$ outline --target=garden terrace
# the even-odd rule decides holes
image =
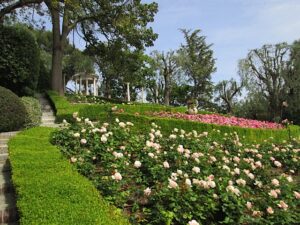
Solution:
[[[41,127],[27,130],[20,133],[15,137],[9,141],[9,150],[10,158],[13,174],[12,178],[15,186],[18,198],[17,205],[20,215],[20,223],[24,225],[31,224],[42,224],[44,225],[61,224],[67,225],[82,224],[113,225],[118,224],[123,225],[129,225],[128,221],[118,211],[118,210],[104,201],[90,181],[78,174],[65,158],[62,158],[61,154],[57,148],[49,143],[49,134],[55,130],[52,128],[45,128]]]
[[[132,121],[135,125],[134,129],[138,132],[145,130],[147,126],[154,122],[158,125],[162,127],[162,133],[170,133],[174,128],[183,129],[187,131],[195,130],[199,132],[217,130],[221,131],[215,135],[219,135],[220,139],[226,133],[237,132],[238,135],[246,141],[251,142],[262,142],[272,137],[275,142],[279,142],[293,137],[296,138],[300,138],[300,126],[291,126],[287,129],[262,129],[244,128],[233,126],[224,126],[185,120],[181,119],[167,118],[143,115],[146,112],[152,111],[153,112],[158,112],[162,111],[173,112],[179,111],[184,112],[183,108],[170,107],[155,105],[133,105],[111,104],[104,104],[100,105],[94,104],[89,105],[85,104],[70,104],[65,97],[61,97],[56,92],[49,91],[48,94],[56,110],[56,116],[58,123],[65,119],[72,122],[74,112],[79,112],[79,116],[87,118],[94,121],[111,121],[116,118],[118,118],[124,121]],[[119,112],[110,113],[112,106],[117,106]]]

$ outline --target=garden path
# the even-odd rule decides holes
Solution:
[[[16,205],[16,198],[11,178],[11,169],[9,160],[8,155],[8,147],[7,142],[8,144],[9,139],[17,134],[17,132],[7,132],[3,133],[0,133],[0,171],[1,169],[0,177],[0,224],[3,225],[7,224],[8,225],[18,225],[18,215]]]
[[[52,127],[59,127],[59,124],[56,124],[55,121],[55,115],[53,110],[51,106],[51,104],[47,98],[42,94],[40,94],[37,96],[41,105],[42,111],[42,115],[41,126]]]

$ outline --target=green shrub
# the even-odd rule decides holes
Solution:
[[[44,225],[121,225],[129,225],[126,219],[120,213],[117,209],[111,206],[105,201],[102,198],[89,180],[79,175],[69,162],[63,157],[58,149],[49,143],[49,138],[50,134],[55,129],[42,127],[27,130],[20,133],[15,137],[9,141],[9,151],[13,177],[12,178],[18,196],[17,203],[18,210],[20,214],[20,224],[25,225],[39,224]]]
[[[26,111],[24,106],[18,96],[17,96],[11,91],[7,89],[0,86],[0,132],[8,131],[12,131],[20,129],[23,125],[25,121],[25,119]]]
[[[24,127],[28,128],[31,127],[37,126],[41,123],[41,119],[42,113],[41,106],[38,100],[32,97],[22,97],[21,100],[23,103],[25,107],[26,111],[26,115]]]
[[[0,84],[5,87],[11,90],[15,93],[19,95],[32,95],[34,90],[36,89],[39,73],[40,62],[39,51],[37,44],[33,35],[29,30],[24,27],[18,26],[6,26],[0,25]]]

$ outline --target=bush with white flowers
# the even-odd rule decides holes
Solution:
[[[117,121],[111,124],[101,124],[95,125],[87,119],[79,118],[74,114],[75,120],[80,122],[68,124],[65,128],[54,133],[52,138],[53,142],[58,145],[63,153],[78,170],[92,181],[104,197],[123,210],[130,218],[132,224],[149,224],[153,225],[172,224],[275,224],[295,224],[299,223],[300,200],[299,179],[300,157],[300,145],[295,141],[278,145],[273,144],[270,140],[261,144],[255,144],[243,143],[236,134],[229,134],[218,140],[214,138],[214,133],[219,131],[199,133],[195,131],[188,133],[182,130],[175,129],[171,134],[164,136],[157,125],[152,124],[148,134],[139,134],[131,132],[132,123]]]

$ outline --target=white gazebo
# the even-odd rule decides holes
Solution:
[[[97,84],[98,80],[98,76],[96,74],[78,73],[72,76],[72,78],[75,84],[75,93],[78,94],[92,95],[97,96],[98,94],[98,88]]]

